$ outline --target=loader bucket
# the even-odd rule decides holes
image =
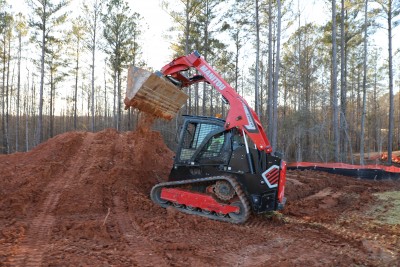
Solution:
[[[185,93],[165,78],[156,74],[134,66],[130,66],[128,73],[128,79],[127,83],[126,96],[124,101],[125,105],[125,109],[132,107],[139,109],[139,110],[167,120],[171,120],[185,103],[188,97]]]

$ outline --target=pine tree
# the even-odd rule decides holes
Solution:
[[[394,105],[393,82],[393,71],[392,34],[392,30],[400,24],[400,20],[396,20],[400,13],[400,1],[390,0],[376,0],[377,4],[378,2],[382,8],[382,12],[386,19],[387,24],[388,38],[388,57],[389,67],[388,75],[389,89],[389,120],[388,143],[388,164],[392,164],[392,149],[393,145],[394,113]]]
[[[74,50],[75,65],[74,69],[75,83],[74,85],[73,104],[74,102],[73,115],[74,120],[73,125],[75,131],[77,128],[77,110],[78,88],[79,79],[80,63],[80,57],[82,48],[82,44],[85,37],[85,31],[84,22],[82,18],[83,17],[79,17],[75,20],[74,20],[70,34],[71,36],[71,42],[75,45]],[[93,113],[92,116],[93,118]]]
[[[332,117],[333,115],[332,124],[333,135],[334,153],[334,160],[339,163],[339,138],[338,115],[339,111],[338,106],[337,79],[337,56],[336,33],[336,1],[334,0],[332,2],[332,80],[332,100],[333,112]]]
[[[56,2],[49,0],[27,0],[28,4],[32,11],[32,15],[29,20],[29,26],[33,28],[34,32],[34,37],[36,44],[41,48],[40,63],[40,78],[39,101],[39,112],[36,139],[36,144],[43,142],[43,108],[45,77],[45,57],[47,53],[47,43],[50,38],[54,38],[54,35],[58,26],[64,22],[67,16],[67,13],[62,11],[70,2],[66,0],[63,0]]]
[[[17,86],[17,93],[16,114],[16,128],[15,126],[16,131],[15,136],[16,136],[15,141],[15,147],[16,151],[19,151],[19,145],[20,113],[20,99],[21,93],[20,95],[21,89],[21,70],[22,48],[22,37],[26,35],[27,35],[27,27],[25,18],[20,12],[16,17],[15,29],[17,33],[18,43],[18,50],[17,57],[18,61]]]
[[[91,52],[91,93],[90,97],[91,101],[91,124],[91,131],[94,132],[95,130],[95,107],[94,103],[95,95],[95,66],[96,56],[98,41],[98,33],[100,29],[100,21],[104,2],[101,0],[93,0],[89,4],[86,2],[83,3],[83,24],[86,25],[86,36],[87,34],[86,45],[87,49]]]
[[[110,0],[107,4],[107,12],[103,17],[104,29],[103,34],[107,44],[105,50],[108,55],[111,68],[113,72],[114,86],[114,117],[115,115],[114,124],[116,129],[119,130],[121,126],[121,103],[122,70],[135,61],[139,54],[137,41],[140,34],[139,27],[139,23],[141,18],[139,14],[135,12],[132,12],[128,5],[128,3],[122,0]]]

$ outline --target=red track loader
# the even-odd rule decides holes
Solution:
[[[282,209],[286,200],[284,196],[286,169],[286,163],[278,157],[273,155],[271,146],[256,113],[247,103],[201,56],[199,52],[195,51],[189,55],[177,58],[165,66],[156,74],[134,67],[129,69],[127,91],[125,101],[126,106],[131,106],[164,119],[171,120],[179,110],[186,102],[188,96],[180,89],[199,82],[205,82],[210,84],[221,94],[224,101],[229,103],[230,107],[225,120],[212,117],[196,116],[184,116],[183,126],[179,136],[179,143],[172,169],[170,173],[168,182],[157,184],[151,190],[151,199],[157,204],[163,207],[171,206],[176,209],[185,213],[198,215],[216,220],[234,223],[244,223],[248,218],[251,212],[260,213]],[[197,70],[190,72],[190,68]],[[194,72],[198,74],[190,76]]]

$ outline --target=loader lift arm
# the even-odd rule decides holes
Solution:
[[[202,81],[207,82],[213,86],[224,98],[228,102],[230,106],[225,125],[226,130],[236,128],[249,136],[249,137],[260,151],[264,151],[269,154],[272,153],[272,148],[256,113],[248,104],[245,99],[238,94],[201,56],[197,51],[195,51],[188,55],[177,58],[163,67],[161,70],[162,74],[181,87],[186,87]],[[187,77],[181,72],[186,71],[191,68],[195,68],[202,75],[195,75],[192,77]]]

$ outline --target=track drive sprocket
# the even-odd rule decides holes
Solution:
[[[218,180],[213,187],[214,192],[217,198],[222,199],[220,200],[226,201],[231,200],[236,194],[235,190],[229,182],[225,180]]]

